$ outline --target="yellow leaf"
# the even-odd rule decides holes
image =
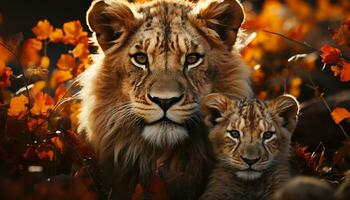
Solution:
[[[40,66],[42,68],[48,68],[50,64],[50,60],[49,57],[45,56],[44,55],[41,59]]]
[[[29,102],[27,97],[23,95],[20,95],[20,96],[12,98],[10,102],[10,107],[8,111],[8,115],[12,117],[15,117],[19,119],[23,118],[27,113],[28,112],[28,108],[27,106]]]
[[[336,107],[332,112],[331,115],[336,124],[338,124],[345,119],[350,118],[350,112],[345,108],[340,107]]]
[[[39,81],[33,84],[35,85],[30,89],[30,96],[31,98],[35,98],[38,93],[43,90],[46,86],[46,82],[44,81]]]

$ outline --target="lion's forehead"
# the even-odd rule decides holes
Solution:
[[[259,137],[262,132],[267,131],[275,131],[274,122],[273,124],[273,119],[270,112],[267,108],[264,103],[259,101],[253,102],[240,102],[238,108],[232,114],[230,118],[230,122],[227,129],[236,129],[241,131],[245,135],[251,135]]]
[[[189,6],[172,2],[161,1],[163,2],[155,2],[154,4],[139,8],[138,11],[144,15],[144,21],[134,36],[134,41],[130,50],[130,53],[135,53],[139,51],[143,51],[147,53],[151,62],[153,61],[157,62],[172,59],[180,63],[184,55],[194,52],[199,53],[204,53],[203,41],[200,35],[197,31],[191,24],[187,17],[191,7]]]

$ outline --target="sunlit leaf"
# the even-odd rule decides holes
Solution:
[[[15,117],[19,119],[23,118],[28,112],[28,104],[29,102],[27,97],[23,95],[20,95],[20,96],[12,98],[10,102],[10,107],[8,111],[8,115],[12,117]]]
[[[73,77],[73,76],[70,71],[58,70],[54,72],[53,73],[51,77],[50,86],[52,88],[56,88],[56,86],[67,81],[72,79]]]
[[[336,107],[331,113],[331,115],[335,123],[338,124],[345,119],[350,118],[350,112],[345,108],[340,107]]]
[[[40,21],[39,21],[35,27],[32,30],[38,40],[43,40],[47,39],[52,32],[53,31],[53,27],[49,22],[49,21],[45,19],[46,20]]]
[[[59,59],[57,63],[57,67],[61,70],[72,70],[75,66],[76,65],[75,62],[75,58],[70,54],[62,54]]]
[[[49,37],[51,42],[53,42],[57,43],[63,41],[64,35],[62,29],[57,28],[52,32],[50,33]]]
[[[50,63],[50,58],[47,56],[43,56],[41,59],[40,65],[38,65],[42,68],[46,68],[45,69],[49,67]]]
[[[48,115],[49,111],[53,109],[55,103],[53,99],[47,94],[42,93],[44,92],[39,92],[36,96],[34,101],[33,106],[30,111],[31,111],[31,113],[35,115],[46,116]]]
[[[78,44],[85,36],[87,39],[87,32],[83,31],[80,21],[71,21],[73,22],[68,22],[63,25],[63,29],[65,34],[64,38],[64,42],[67,44],[74,44],[72,45]]]

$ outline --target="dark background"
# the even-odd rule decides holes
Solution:
[[[47,19],[55,27],[61,27],[66,22],[76,20],[80,20],[82,25],[84,26],[84,30],[88,30],[85,21],[85,14],[90,5],[92,1],[90,0],[29,0],[0,0],[0,12],[3,18],[3,24],[0,28],[0,35],[7,36],[11,35],[16,33],[23,32],[25,37],[30,36],[32,27],[34,27],[39,20]]]

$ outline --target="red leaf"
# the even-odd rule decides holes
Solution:
[[[326,45],[321,48],[321,52],[322,62],[328,64],[334,64],[338,62],[341,56],[341,51],[339,49],[332,47],[328,45]]]

